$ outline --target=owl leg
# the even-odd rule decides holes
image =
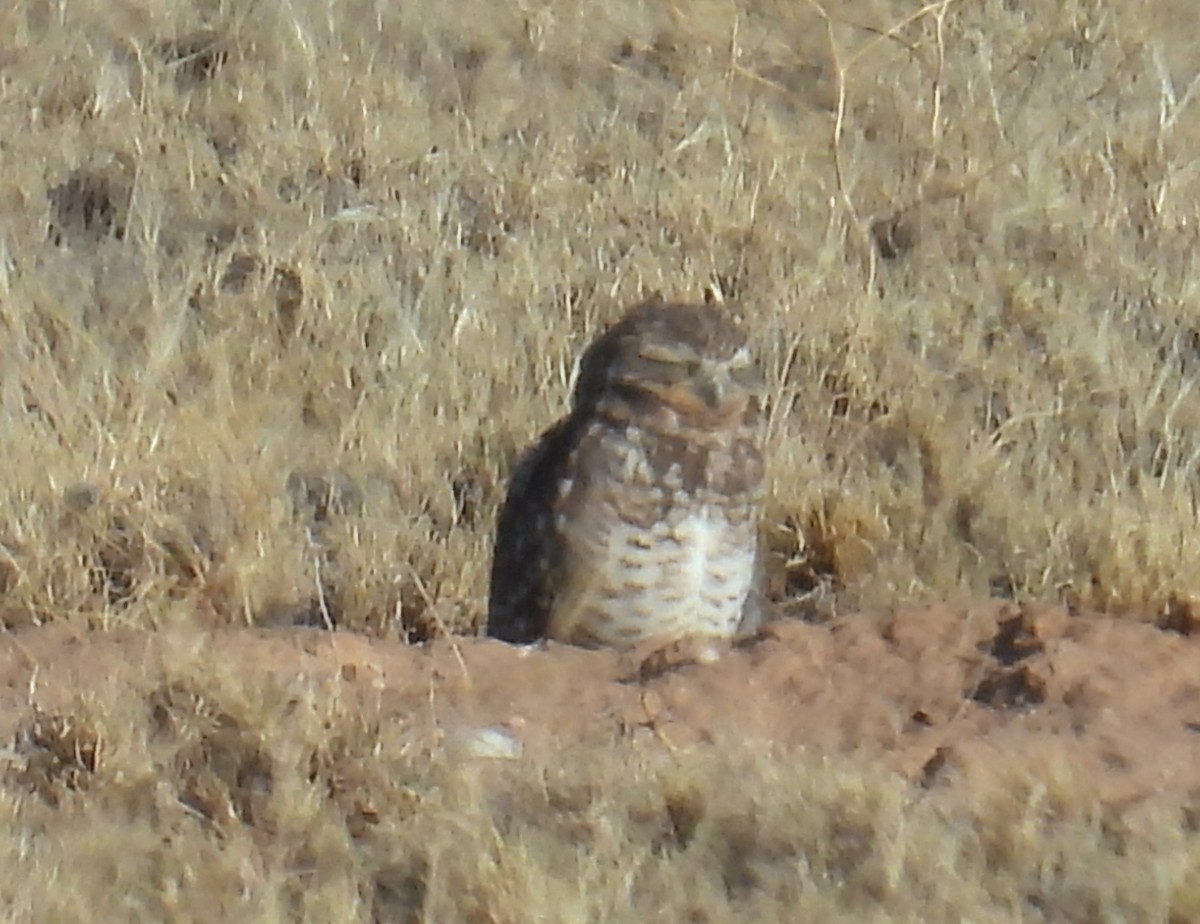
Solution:
[[[766,619],[766,606],[765,589],[767,585],[766,568],[761,544],[756,546],[752,582],[743,605],[741,619],[734,633],[734,641],[741,641],[758,635]]]

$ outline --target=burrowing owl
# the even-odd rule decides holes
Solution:
[[[759,439],[758,373],[743,336],[719,308],[699,305],[671,305],[655,301],[638,306],[591,343],[581,359],[570,414],[545,432],[517,463],[499,519],[491,577],[487,634],[521,644],[544,636],[579,645],[626,647],[647,638],[730,637],[756,623],[757,509],[764,474]]]

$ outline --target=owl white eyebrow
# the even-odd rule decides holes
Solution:
[[[748,346],[742,345],[729,361],[732,366],[749,366],[752,362],[752,358]]]

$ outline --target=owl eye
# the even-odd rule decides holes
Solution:
[[[669,345],[647,344],[638,349],[638,354],[641,358],[650,362],[670,364],[679,364],[689,359],[690,351],[686,352],[675,346]]]

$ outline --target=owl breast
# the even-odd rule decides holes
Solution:
[[[628,441],[609,439],[602,456],[590,459],[611,476],[618,467],[625,487],[620,493],[595,488],[608,478],[566,481],[559,487],[571,496],[572,508],[587,508],[587,516],[565,516],[558,523],[568,578],[555,607],[549,634],[561,640],[588,646],[625,647],[649,637],[731,637],[737,632],[756,573],[756,524],[752,497],[716,492],[704,484],[686,486],[671,465],[655,474],[642,447]]]

